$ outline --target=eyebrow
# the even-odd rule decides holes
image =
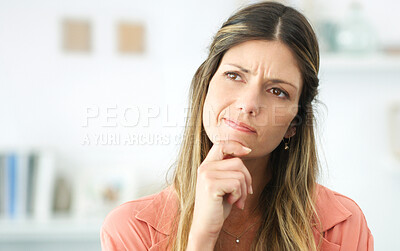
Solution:
[[[274,83],[282,83],[287,84],[293,86],[297,91],[298,87],[293,84],[287,81],[280,79],[273,78],[275,79],[270,79],[267,81]],[[226,64],[229,65],[239,68],[242,72],[246,73],[250,73],[251,75],[251,71],[242,67],[242,66],[235,64]]]

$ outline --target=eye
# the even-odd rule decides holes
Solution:
[[[226,77],[227,78],[230,80],[236,81],[240,81],[242,79],[241,78],[240,75],[234,72],[225,72],[224,74]],[[239,78],[240,78],[240,79],[236,79]]]
[[[279,97],[286,98],[290,97],[289,96],[288,93],[278,88],[271,88],[273,94]],[[281,95],[283,94],[284,96]]]

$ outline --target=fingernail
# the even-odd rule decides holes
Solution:
[[[253,189],[251,185],[250,188],[250,194],[253,194]]]
[[[241,209],[244,210],[244,206],[245,208],[244,204]]]
[[[243,146],[243,149],[248,153],[252,151],[250,148]]]

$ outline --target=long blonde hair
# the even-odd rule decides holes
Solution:
[[[272,179],[265,187],[259,199],[259,209],[263,212],[261,225],[253,242],[252,250],[318,250],[311,227],[320,226],[315,209],[315,201],[314,194],[316,179],[318,175],[318,160],[314,132],[314,113],[313,109],[315,98],[318,92],[319,50],[317,39],[311,26],[305,17],[294,9],[275,2],[262,2],[251,5],[238,11],[225,22],[216,34],[210,47],[208,57],[200,66],[193,77],[190,89],[190,107],[188,111],[186,125],[180,150],[176,161],[172,183],[179,201],[179,209],[174,222],[173,232],[170,236],[170,245],[172,242],[172,250],[186,250],[194,209],[197,169],[205,158],[212,145],[204,129],[202,122],[202,110],[210,81],[216,71],[225,52],[237,44],[250,40],[270,40],[280,41],[290,48],[295,56],[302,74],[303,86],[299,102],[299,108],[296,117],[296,134],[290,140],[289,150],[284,150],[282,142],[272,153],[268,164],[272,171]]]

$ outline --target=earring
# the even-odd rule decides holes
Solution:
[[[285,138],[283,138],[283,142],[285,143],[284,149],[287,150],[289,149],[289,146],[288,145],[290,142],[291,137],[289,137],[287,142],[285,142]]]

